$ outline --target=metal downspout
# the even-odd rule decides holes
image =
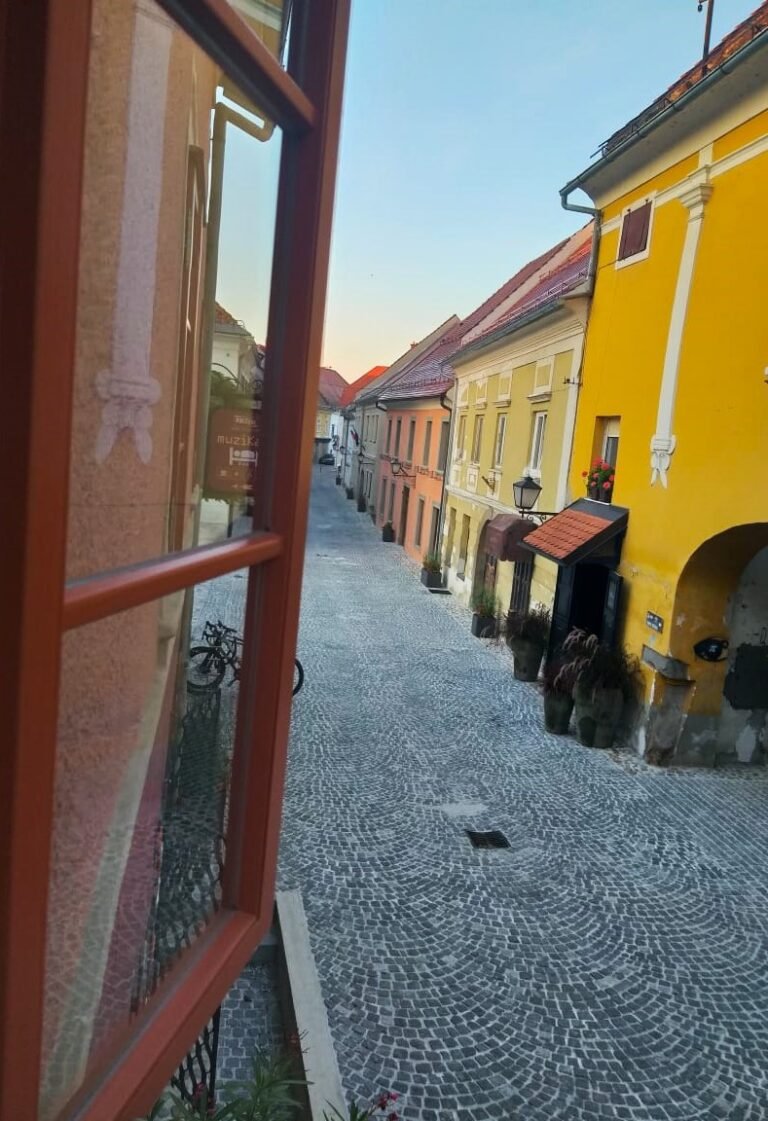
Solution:
[[[447,447],[446,462],[444,467],[438,523],[437,546],[438,553],[442,562],[443,550],[443,536],[445,513],[445,502],[447,479],[450,467],[451,459],[450,455],[452,443],[455,411],[453,407],[446,404],[445,399],[448,389],[440,394],[439,406],[450,413],[449,432]],[[454,376],[454,390],[456,386],[456,380]]]

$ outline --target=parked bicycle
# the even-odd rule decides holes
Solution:
[[[207,620],[204,626],[201,638],[202,644],[191,648],[189,654],[187,685],[190,692],[197,693],[212,692],[221,686],[229,669],[231,673],[230,687],[239,680],[241,663],[242,638],[235,629],[227,626],[221,620],[214,622]],[[304,669],[298,657],[295,661],[293,697],[301,690],[304,682]]]

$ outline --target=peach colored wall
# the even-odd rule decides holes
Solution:
[[[392,477],[386,449],[386,423],[379,439],[380,455],[376,497],[376,522],[380,527],[388,518],[389,496],[383,511],[381,502],[382,488],[386,480],[387,496],[394,480],[395,488],[393,522],[396,533],[399,533],[404,485],[410,489],[406,532],[404,546],[408,555],[420,563],[429,546],[429,538],[433,506],[440,507],[443,485],[443,474],[437,468],[442,422],[450,420],[450,412],[431,402],[417,401],[410,407],[388,408],[386,420],[392,419],[392,436],[390,456],[394,456],[394,449],[397,420],[402,420],[399,457],[401,464],[407,464],[406,456],[409,424],[412,418],[416,421],[412,463],[407,466],[407,471],[413,478]],[[424,513],[420,546],[416,545],[414,539],[420,497],[424,499]],[[433,422],[428,465],[423,464],[423,455],[426,426],[429,421]]]

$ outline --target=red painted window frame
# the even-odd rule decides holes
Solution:
[[[242,676],[259,684],[259,721],[238,715],[232,814],[224,888],[224,908],[116,1044],[103,1067],[91,1074],[60,1117],[82,1121],[126,1121],[145,1112],[263,937],[271,920],[303,559],[350,0],[294,0],[287,73],[225,0],[158,0],[183,28],[284,129],[268,334],[272,449],[293,449],[293,454],[269,455],[261,532],[65,587],[65,554],[86,88],[91,28],[89,0],[0,0],[0,138],[5,166],[24,170],[0,182],[0,236],[4,281],[0,294],[0,361],[4,394],[0,425],[5,471],[0,508],[4,527],[0,685],[3,739],[0,761],[0,1121],[35,1117],[39,1082],[44,988],[45,936],[62,632],[237,568],[250,567]]]

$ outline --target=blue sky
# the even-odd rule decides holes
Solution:
[[[352,381],[375,363],[388,363],[452,313],[466,315],[520,266],[583,223],[560,209],[558,189],[586,165],[602,140],[650,102],[699,57],[705,24],[695,0],[353,0],[344,113],[323,360]],[[713,44],[757,6],[757,0],[715,0]]]

